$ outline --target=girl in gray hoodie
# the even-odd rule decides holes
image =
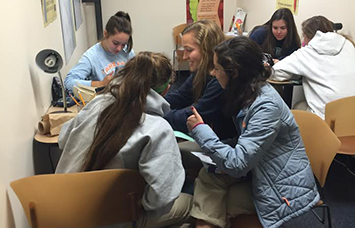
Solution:
[[[138,227],[158,227],[162,224],[166,226],[184,220],[189,214],[191,196],[184,194],[180,194],[184,182],[185,174],[181,160],[180,152],[172,129],[168,122],[162,117],[169,109],[169,105],[161,95],[167,89],[169,79],[172,73],[172,69],[168,58],[160,54],[147,52],[142,52],[128,62],[124,68],[116,73],[114,78],[106,89],[83,108],[75,118],[67,122],[63,127],[59,136],[59,146],[63,151],[55,173],[80,172],[107,169],[118,169],[122,168],[139,170],[147,184],[142,201],[144,212],[138,222]]]

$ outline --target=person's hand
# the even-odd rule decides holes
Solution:
[[[111,74],[106,75],[104,79],[102,80],[103,86],[107,86],[112,79],[113,77],[114,72],[109,73]]]
[[[202,118],[199,114],[197,110],[196,110],[194,106],[191,106],[191,109],[193,113],[192,115],[188,117],[187,122],[187,127],[190,132],[198,125],[201,124],[205,123],[204,122]]]
[[[91,84],[92,87],[106,87],[113,78],[114,72],[111,73],[105,76],[105,78],[101,81],[92,81]]]
[[[278,59],[273,59],[274,64],[275,64],[281,60]]]

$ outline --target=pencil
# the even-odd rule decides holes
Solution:
[[[69,95],[73,100],[76,104],[77,105],[80,107],[80,105],[76,99],[70,94]]]
[[[229,32],[231,32],[235,18],[235,16],[233,15],[231,23],[230,22]]]
[[[78,89],[78,93],[80,98],[82,102],[84,107],[85,107],[86,104],[79,90]]]

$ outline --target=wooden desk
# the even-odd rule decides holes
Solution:
[[[33,140],[33,162],[34,166],[35,174],[47,174],[54,173],[62,152],[58,146],[58,135],[54,136],[48,135],[50,134],[43,135],[37,132]],[[47,113],[58,111],[62,111],[64,109],[61,107],[50,107]],[[75,113],[79,112],[78,111],[76,106],[68,107],[68,111]]]
[[[291,109],[292,107],[293,90],[294,86],[300,86],[302,85],[302,81],[301,80],[297,81],[277,81],[268,79],[267,81],[277,90],[289,108]]]

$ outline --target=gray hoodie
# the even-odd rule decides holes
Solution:
[[[142,201],[143,206],[149,216],[158,216],[169,212],[174,201],[179,195],[181,191],[185,176],[184,170],[182,165],[180,152],[172,129],[168,122],[163,117],[164,113],[170,110],[169,105],[156,91],[151,90],[147,97],[146,109],[141,119],[141,123],[119,152],[105,168],[110,169],[125,168],[139,170],[147,183],[147,187],[144,195]],[[63,151],[55,173],[60,173],[79,172],[83,164],[84,159],[93,140],[96,123],[99,115],[103,109],[113,102],[115,98],[107,94],[105,95],[99,95],[89,103],[79,113],[75,118],[69,121],[63,126],[59,136],[59,146]]]

